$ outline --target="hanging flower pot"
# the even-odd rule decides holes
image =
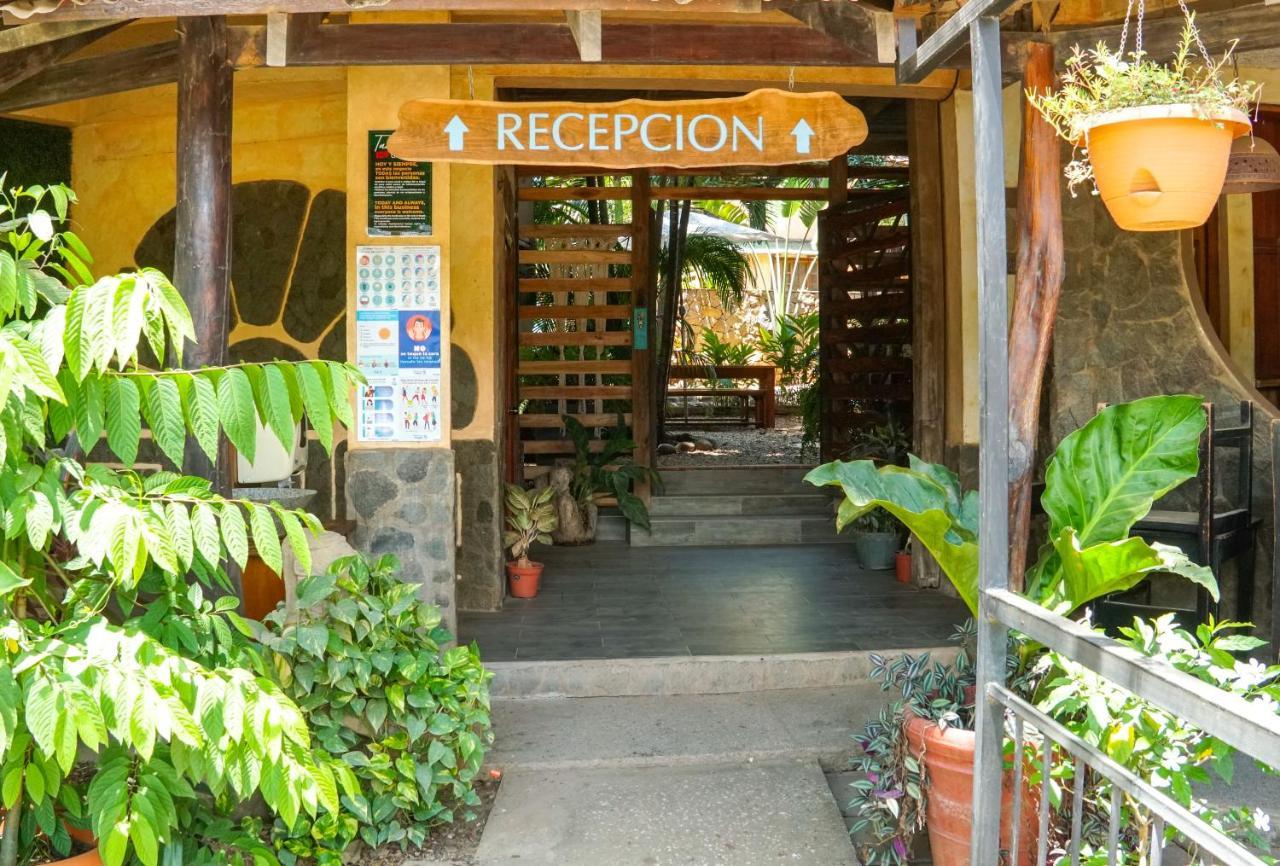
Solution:
[[[1077,147],[1077,157],[1065,169],[1073,194],[1081,183],[1091,182],[1118,226],[1131,231],[1178,230],[1204,224],[1222,191],[1233,139],[1250,132],[1249,110],[1258,100],[1260,88],[1255,83],[1222,76],[1223,67],[1230,61],[1231,51],[1216,61],[1210,57],[1197,32],[1193,14],[1180,2],[1187,20],[1174,59],[1167,65],[1149,59],[1142,49],[1143,1],[1139,0],[1136,50],[1124,53],[1130,21],[1126,18],[1119,51],[1113,52],[1104,44],[1085,52],[1077,46],[1057,91],[1027,94],[1029,100],[1062,137]]]
[[[1250,132],[1248,116],[1235,108],[1223,107],[1205,112],[1188,103],[1117,109],[1092,116],[1084,121],[1088,155],[1099,194],[1119,228],[1131,231],[1179,230],[1200,225],[1207,220],[1220,195],[1225,177],[1233,139]]]

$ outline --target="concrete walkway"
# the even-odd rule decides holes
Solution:
[[[565,866],[770,866],[784,863],[808,866],[853,866],[855,858],[846,827],[823,770],[843,768],[852,749],[851,733],[878,711],[885,698],[876,686],[865,682],[847,687],[763,691],[733,694],[496,700],[492,711],[499,740],[487,763],[503,771],[503,782],[476,855],[478,866],[520,863]]]

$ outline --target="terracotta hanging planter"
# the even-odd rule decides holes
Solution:
[[[1158,105],[1112,110],[1086,118],[1081,124],[1089,159],[1100,196],[1119,228],[1131,231],[1164,231],[1185,229],[1203,224],[1208,218],[1222,190],[1233,140],[1249,132],[1251,126],[1247,115],[1235,108],[1221,108],[1207,115],[1192,105]]]
[[[927,808],[926,817],[932,860],[935,866],[970,866],[973,822],[973,790],[976,732],[953,727],[943,728],[930,720],[911,714],[904,721],[909,748],[913,756],[924,764],[928,778]],[[1024,775],[1017,866],[1034,866],[1037,855],[1037,801]],[[1012,821],[1014,788],[1012,772],[1005,772],[1002,794],[1001,848],[1007,850],[1012,840]]]

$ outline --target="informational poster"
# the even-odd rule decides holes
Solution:
[[[358,432],[361,442],[432,442],[441,440],[441,412],[444,398],[441,375],[441,262],[439,246],[368,246],[356,247],[356,360],[368,381],[358,400]]]
[[[367,234],[376,237],[419,237],[432,235],[432,166],[430,162],[417,162],[402,160],[392,155],[386,146],[393,131],[369,131],[368,200],[368,217]]]

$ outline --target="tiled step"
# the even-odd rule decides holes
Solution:
[[[705,656],[674,656],[646,658],[508,661],[487,662],[485,666],[496,674],[490,688],[494,699],[582,698],[730,694],[786,690],[866,687],[878,690],[869,677],[874,652],[857,650],[832,652]],[[928,646],[892,651],[912,654],[927,649],[939,660],[951,660],[956,654],[955,646]]]
[[[633,526],[630,533],[630,544],[634,547],[708,546],[745,546],[832,543],[851,543],[854,535],[848,531],[837,535],[834,513],[808,515],[700,516],[680,516],[652,517],[650,532]]]
[[[774,516],[797,515],[833,515],[833,498],[825,493],[808,493],[729,495],[692,494],[654,496],[649,507],[650,514],[655,517],[682,516],[747,516],[770,515]]]
[[[808,466],[758,466],[756,467],[700,469],[665,469],[661,474],[663,485],[662,495],[739,495],[762,494],[812,494],[818,489],[804,482],[803,477],[813,468]]]

